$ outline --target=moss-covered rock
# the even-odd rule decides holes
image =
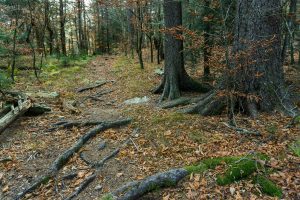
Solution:
[[[261,175],[257,175],[255,180],[257,184],[258,184],[261,189],[262,192],[266,194],[274,197],[278,197],[281,198],[283,194],[282,191],[283,190],[274,183],[272,181]]]
[[[296,156],[300,157],[300,139],[298,139],[298,140],[294,142],[294,143],[290,145],[290,148]]]

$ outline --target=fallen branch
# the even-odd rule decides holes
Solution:
[[[31,106],[32,105],[30,100],[25,99],[24,101],[20,100],[18,100],[18,104],[17,107],[11,106],[11,108],[9,112],[3,116],[0,120],[0,133],[1,133],[11,124],[18,118],[24,114]]]
[[[31,192],[33,191],[41,185],[48,182],[49,179],[53,178],[64,165],[69,161],[72,156],[80,150],[83,145],[100,132],[105,130],[111,128],[119,127],[127,124],[131,122],[131,119],[124,119],[120,120],[111,122],[104,122],[101,124],[92,129],[84,135],[71,147],[63,153],[57,157],[50,167],[50,168],[46,174],[35,182],[27,189],[19,194],[18,195],[15,199],[17,200],[23,198],[26,194]]]
[[[102,81],[94,85],[81,88],[77,89],[77,91],[75,92],[79,93],[89,90],[100,87],[110,82],[115,82],[112,80],[108,80],[110,81],[105,80],[107,81]]]

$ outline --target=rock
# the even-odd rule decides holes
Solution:
[[[157,75],[162,76],[164,74],[164,70],[160,68],[156,68],[158,69],[155,69],[154,73]]]
[[[101,185],[97,185],[95,188],[95,190],[99,191],[102,190],[103,187]]]
[[[99,144],[98,149],[98,150],[102,150],[106,147],[106,143],[107,142],[103,141]]]
[[[32,92],[24,93],[27,95],[31,97],[38,98],[45,98],[54,99],[59,97],[61,95],[57,92],[48,92],[43,91],[39,92]]]
[[[150,98],[146,96],[145,96],[141,98],[139,97],[135,97],[135,98],[124,101],[124,104],[130,105],[135,104],[142,104],[146,103],[150,101]]]

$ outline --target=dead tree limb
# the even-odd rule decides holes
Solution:
[[[18,103],[17,107],[11,106],[11,108],[9,112],[3,116],[0,120],[0,133],[1,133],[11,124],[18,118],[24,114],[31,106],[31,101],[26,99],[25,101],[19,100],[18,99]]]
[[[32,192],[33,191],[41,185],[45,183],[50,179],[54,177],[63,166],[69,161],[72,156],[73,155],[79,151],[83,145],[100,132],[110,128],[114,128],[126,125],[132,121],[132,119],[123,119],[121,120],[109,122],[105,122],[99,125],[92,129],[80,138],[79,139],[75,144],[63,153],[57,157],[50,167],[50,168],[46,174],[40,178],[35,182],[27,189],[20,193],[18,195],[15,199],[18,200],[22,198],[28,193]]]
[[[60,128],[68,128],[77,127],[92,126],[99,125],[103,123],[106,123],[106,121],[61,121],[63,122],[58,122],[52,125],[52,127],[47,130],[49,131],[53,131]]]
[[[79,93],[89,90],[100,87],[110,82],[115,82],[112,80],[107,80],[109,81],[106,80],[104,81],[102,81],[96,84],[90,86],[84,87],[77,89],[77,91],[75,92]]]

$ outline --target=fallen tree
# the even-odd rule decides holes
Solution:
[[[89,131],[77,140],[76,143],[56,158],[51,165],[45,175],[42,176],[26,189],[23,192],[19,193],[15,199],[17,200],[22,198],[27,194],[32,192],[36,189],[41,185],[47,183],[51,178],[55,177],[58,172],[70,159],[70,158],[82,148],[84,144],[99,133],[110,128],[114,128],[126,125],[131,122],[131,119],[120,119],[122,120],[118,120],[109,122],[104,122]]]
[[[46,105],[33,103],[32,102],[28,96],[22,93],[16,92],[4,92],[5,95],[2,100],[4,101],[6,105],[0,112],[0,133],[1,133],[10,125],[17,119],[23,115],[31,116],[35,116],[43,114],[52,110],[48,107]]]

